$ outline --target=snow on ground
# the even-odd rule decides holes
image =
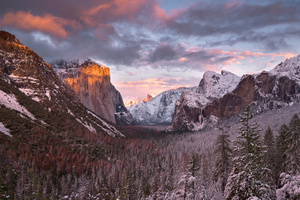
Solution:
[[[8,136],[12,137],[11,133],[10,135],[10,130],[6,128],[5,127],[0,121],[0,132],[1,132]]]
[[[86,111],[94,117],[98,119],[106,128],[105,128],[102,126],[96,123],[97,125],[111,136],[114,137],[116,136],[116,134],[122,137],[124,137],[126,136],[119,131],[113,126],[110,125],[99,117],[93,113],[89,111]]]
[[[26,95],[29,96],[35,95],[36,91],[32,89],[26,88],[20,88],[18,89]]]
[[[77,118],[75,119],[84,126],[90,131],[96,133],[96,129],[92,126],[91,125],[86,123],[87,122],[84,123],[80,120]]]
[[[73,116],[75,117],[71,110],[68,108],[67,107],[67,112]]]
[[[32,83],[38,83],[39,81],[39,80],[32,77],[20,77],[13,74],[9,75],[9,77],[15,81],[15,82],[20,83],[27,81],[31,82]]]
[[[51,101],[50,90],[46,90],[45,94],[48,98],[50,102]]]
[[[35,120],[37,120],[36,119],[32,113],[31,113],[24,107],[18,103],[16,97],[12,94],[7,94],[4,92],[0,90],[0,104],[1,104],[10,109],[12,109],[18,111],[23,114],[29,117],[30,119]]]

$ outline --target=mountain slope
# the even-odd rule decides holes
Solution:
[[[0,31],[0,116],[1,114],[0,123],[9,131],[11,135],[18,134],[20,131],[25,132],[35,128],[39,128],[55,132],[65,132],[68,128],[73,129],[84,129],[93,132],[104,132],[113,136],[124,136],[122,133],[87,109],[61,83],[51,66],[45,62],[41,57],[27,47],[21,44],[14,36],[9,33],[4,31]]]
[[[220,119],[231,117],[241,112],[246,106],[250,105],[252,111],[258,114],[262,113],[266,111],[285,107],[299,101],[300,99],[300,75],[300,54],[299,56],[289,59],[278,65],[272,70],[268,72],[265,71],[259,74],[253,75],[244,75],[234,90],[211,102],[205,105],[189,106],[185,101],[178,101],[175,113],[179,114],[174,115],[173,124],[172,123],[173,129],[192,130],[198,130],[204,128],[209,124],[216,123]],[[199,101],[198,94],[190,94],[190,96]],[[180,98],[182,99],[187,99],[187,95]],[[181,108],[185,108],[185,114],[181,109]],[[190,109],[194,112],[189,113]]]

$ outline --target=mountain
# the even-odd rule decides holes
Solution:
[[[152,99],[154,98],[149,94],[147,94],[147,97],[143,99],[142,99],[139,97],[135,98],[131,98],[126,101],[125,106],[130,109],[133,105],[143,102],[147,102],[151,100]]]
[[[186,88],[182,87],[177,89],[165,91],[156,96],[150,100],[148,101],[141,101],[141,102],[130,107],[129,108],[130,112],[135,120],[139,123],[150,124],[171,124],[173,115],[176,101],[178,100],[181,94],[184,90],[193,90],[196,88]]]
[[[107,67],[96,63],[90,59],[87,59],[82,61],[76,60],[68,62],[62,60],[52,63],[53,68],[58,75],[60,79],[80,100],[84,105],[86,107],[105,119],[113,123],[130,124],[134,121],[131,115],[127,110],[123,102],[122,96],[119,91],[115,89],[115,88],[110,81],[110,69]]]
[[[53,132],[68,132],[72,130],[88,130],[92,132],[104,132],[112,136],[124,136],[121,132],[88,109],[63,85],[53,70],[52,67],[33,51],[23,44],[8,32],[0,31],[0,122],[1,132],[13,136],[21,132],[26,132],[37,128]]]
[[[252,75],[244,75],[233,90],[226,93],[224,91],[220,97],[204,104],[199,93],[191,93],[182,95],[176,104],[175,112],[172,124],[173,129],[180,130],[198,130],[203,128],[210,124],[215,123],[220,119],[228,118],[237,114],[244,110],[246,106],[250,105],[251,109],[254,113],[259,114],[271,110],[285,107],[299,101],[300,97],[300,54],[299,56],[289,59],[278,65],[272,70],[268,72],[264,71],[258,74]],[[197,91],[201,90],[200,85]]]
[[[232,91],[236,86],[241,78],[234,74],[223,70],[220,74],[215,72],[209,71],[205,72],[199,84],[199,87],[194,91],[185,91],[180,97],[176,103],[172,125],[173,129],[183,129],[194,130],[196,127],[205,125],[207,123],[203,123],[203,120],[198,116],[201,116],[202,110],[203,107],[214,100],[221,97],[225,94]],[[207,122],[212,122],[215,120],[212,118]]]

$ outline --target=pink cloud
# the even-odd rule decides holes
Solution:
[[[125,81],[115,82],[113,83],[116,88],[122,93],[120,94],[126,94],[125,98],[133,97],[137,97],[137,96],[141,97],[145,97],[148,94],[152,94],[150,95],[155,96],[166,90],[175,89],[181,87],[189,87],[190,85],[171,84],[167,81],[171,79],[169,78],[146,78],[148,79],[133,81]],[[177,80],[182,78],[171,78]]]
[[[226,3],[224,7],[225,7],[226,10],[230,10],[230,9],[240,5],[243,3],[240,1],[232,1],[227,3]]]
[[[181,57],[177,60],[180,62],[184,62],[188,60],[186,57]]]
[[[0,21],[0,24],[7,26],[15,27],[22,30],[27,31],[41,31],[49,34],[55,36],[63,38],[67,37],[68,33],[64,27],[69,26],[75,29],[80,28],[80,25],[74,21],[61,18],[48,14],[46,14],[42,16],[35,16],[28,12],[27,12],[20,11],[15,13],[11,12],[6,13]]]
[[[147,0],[130,0],[132,1],[124,0],[113,0],[109,1],[106,1],[106,3],[101,2],[93,7],[89,9],[83,10],[79,19],[87,25],[92,27],[96,26],[100,23],[101,24],[106,24],[113,21],[125,20],[129,20],[133,22],[138,22],[140,19],[140,15],[145,21],[144,14],[148,15],[150,19],[154,19],[162,21],[168,18],[168,16],[164,10],[159,5],[157,1]]]

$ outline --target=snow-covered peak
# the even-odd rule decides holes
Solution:
[[[240,77],[230,72],[223,70],[221,74],[211,71],[209,71],[205,72],[197,90],[197,92],[203,95],[208,98],[218,98],[224,95],[229,92],[233,91],[235,87],[236,87],[240,80]]]
[[[196,87],[189,88],[185,88],[183,87],[181,88],[165,91],[161,93],[152,99],[146,102],[147,101],[141,101],[141,102],[130,107],[129,110],[132,115],[137,122],[142,123],[171,123],[176,101],[178,100],[184,90],[191,90],[195,91]]]
[[[287,59],[283,62],[279,64],[272,70],[269,72],[271,73],[278,76],[286,76],[290,78],[295,80],[300,81],[300,53],[297,57],[293,57],[289,59]]]

